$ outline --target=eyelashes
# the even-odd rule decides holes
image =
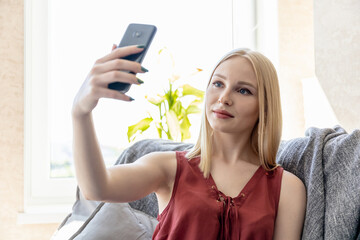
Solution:
[[[220,87],[224,85],[220,82],[218,81],[214,81],[216,82],[213,82],[213,85],[216,87]]]
[[[235,92],[237,92],[243,95],[253,95],[251,91],[249,89],[245,88],[239,88],[235,90],[237,91]],[[222,82],[218,81],[214,81],[212,84],[215,88],[219,88],[224,87],[224,84]]]
[[[237,91],[240,93],[246,95],[252,95],[251,91],[245,88],[242,88]]]

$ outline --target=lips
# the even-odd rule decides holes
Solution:
[[[218,110],[213,110],[214,113],[217,117],[222,118],[234,118],[234,116],[225,110],[216,109]]]

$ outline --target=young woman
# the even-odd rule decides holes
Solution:
[[[155,192],[159,203],[159,221],[152,239],[300,239],[306,204],[305,187],[299,179],[276,164],[276,155],[281,135],[282,122],[279,89],[276,72],[270,61],[260,53],[246,49],[237,49],[225,55],[216,66],[212,74],[206,90],[205,105],[199,138],[193,149],[188,152],[157,152],[146,155],[134,163],[106,168],[98,145],[91,114],[100,98],[111,98],[126,101],[132,100],[129,96],[107,88],[108,84],[115,81],[136,84],[141,83],[134,74],[124,72],[144,73],[146,70],[140,64],[121,59],[122,57],[143,51],[141,47],[133,46],[119,48],[113,47],[113,51],[96,62],[75,98],[72,112],[74,132],[74,158],[77,178],[80,188],[87,199],[111,202],[130,202]]]

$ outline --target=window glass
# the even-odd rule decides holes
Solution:
[[[156,109],[146,101],[145,95],[153,96],[162,92],[168,85],[168,79],[174,74],[182,76],[189,84],[200,89],[204,90],[209,76],[209,72],[223,54],[232,48],[232,24],[233,19],[232,1],[207,1],[203,0],[191,1],[166,1],[162,0],[148,1],[144,0],[128,1],[89,1],[81,0],[75,1],[49,1],[48,45],[49,69],[48,73],[49,87],[48,97],[49,128],[51,143],[51,167],[50,176],[54,178],[66,178],[74,176],[72,161],[72,141],[71,108],[74,97],[92,66],[95,60],[110,52],[113,43],[118,44],[129,23],[143,23],[157,25],[158,31],[142,65],[148,69],[149,73],[137,75],[146,83],[141,86],[133,86],[128,93],[136,101],[129,103],[114,100],[102,99],[94,111],[95,126],[103,154],[107,165],[113,164],[123,149],[129,146],[127,138],[127,127],[142,119],[150,114],[156,114]],[[191,120],[193,125],[190,129],[192,137],[189,141],[194,141],[198,134],[197,127],[201,116],[193,116]],[[147,138],[157,138],[157,133],[150,130],[136,139]],[[200,73],[190,76],[197,68],[204,69]],[[166,48],[166,54],[159,54],[160,50]],[[170,53],[173,58],[175,67],[173,67]]]

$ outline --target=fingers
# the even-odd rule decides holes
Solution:
[[[119,91],[106,88],[95,88],[93,91],[93,96],[94,96],[98,99],[103,98],[107,98],[120,100],[125,101],[133,101],[134,99],[129,96],[128,96],[123,93],[122,93]]]
[[[143,69],[139,63],[132,61],[121,59],[113,59],[115,60],[111,60],[104,63],[97,64],[93,67],[92,72],[94,74],[98,74],[107,72],[115,70],[125,71],[129,71],[135,73],[144,73]]]
[[[144,50],[143,46],[135,45],[131,45],[133,46],[129,46],[117,48],[107,55],[97,60],[96,63],[102,63],[107,62],[107,61],[116,59],[126,57],[126,56],[142,52]]]
[[[116,71],[111,71],[96,75],[91,78],[91,85],[99,86],[103,87],[107,87],[109,83],[116,82],[120,82],[140,85],[138,84],[143,83],[133,74],[132,74],[126,72],[118,71],[114,70]]]
[[[132,46],[121,48],[117,48],[115,44],[113,44],[111,53],[97,60],[80,89],[76,95],[73,105],[73,113],[82,115],[90,113],[97,105],[99,98],[110,98],[125,101],[130,101],[135,100],[119,91],[108,88],[108,85],[113,82],[120,82],[132,84],[139,84],[144,83],[134,74],[144,72],[140,64],[138,63],[122,59],[118,59],[125,56],[141,52],[143,49],[136,46]]]
[[[144,82],[136,77],[136,73],[143,73],[148,70],[142,68],[140,64],[136,62],[123,59],[120,59],[128,55],[134,54],[143,51],[143,48],[136,46],[137,45],[132,46],[117,48],[116,44],[113,44],[111,53],[96,61],[96,62],[89,74],[86,82],[85,83],[85,89],[88,89],[90,91],[83,90],[85,96],[91,97],[85,99],[93,99],[90,101],[96,101],[101,98],[111,98],[126,101],[132,101],[132,98],[119,91],[107,88],[109,84],[115,82],[120,82],[139,85]]]

